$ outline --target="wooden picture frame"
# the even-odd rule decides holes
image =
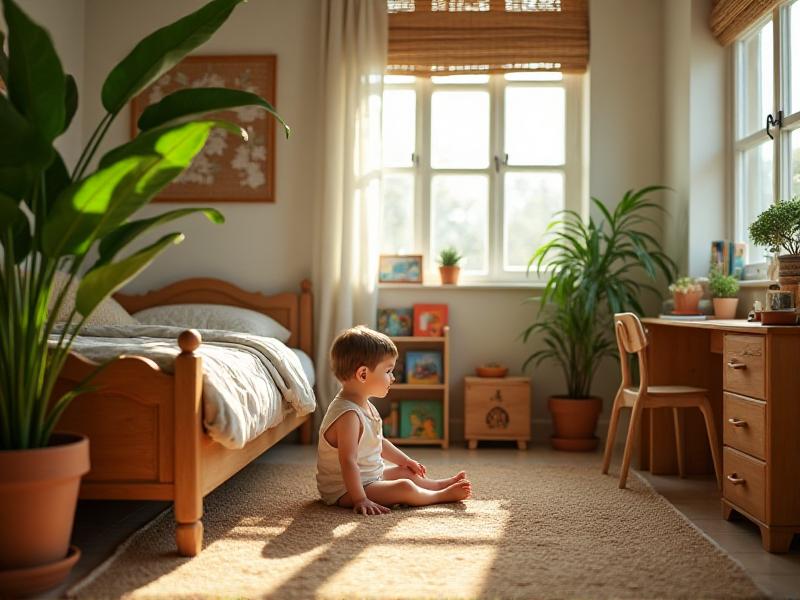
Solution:
[[[213,129],[205,146],[186,171],[163,190],[153,201],[160,202],[250,202],[271,203],[275,201],[275,183],[274,176],[276,119],[264,110],[256,107],[243,107],[211,114],[209,117],[224,119],[238,124],[248,132],[249,141],[245,142],[237,139],[235,134],[219,128]],[[275,107],[276,55],[265,55],[205,56],[188,56],[131,100],[131,139],[138,133],[137,121],[145,108],[178,89],[196,87],[224,87],[257,93]]]
[[[379,272],[378,279],[380,283],[423,283],[423,255],[381,255],[379,261]]]

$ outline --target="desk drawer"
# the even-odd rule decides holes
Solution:
[[[766,463],[726,446],[723,450],[723,497],[761,521],[765,521],[765,493]]]
[[[761,399],[766,399],[765,380],[765,337],[760,335],[726,334],[724,339],[723,366],[725,390]]]
[[[723,440],[725,445],[762,459],[766,459],[765,433],[766,409],[766,402],[747,398],[726,392],[723,401]]]

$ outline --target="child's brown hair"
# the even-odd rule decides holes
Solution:
[[[330,353],[331,366],[335,376],[340,381],[345,381],[354,376],[359,367],[363,365],[372,370],[383,360],[389,357],[397,358],[398,352],[395,343],[387,336],[364,326],[360,325],[344,331],[337,336],[332,345]]]

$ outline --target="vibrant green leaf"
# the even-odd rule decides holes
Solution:
[[[46,170],[44,174],[45,178],[46,210],[45,215],[37,215],[42,218],[46,218],[56,201],[59,195],[71,184],[71,180],[68,171],[61,155],[55,151],[55,156]]]
[[[0,156],[0,167],[14,167],[29,166],[34,171],[45,167],[50,161],[52,157],[52,149],[49,143],[39,132],[14,106],[5,95],[0,94]]]
[[[157,103],[149,106],[142,113],[138,121],[138,127],[142,130],[148,130],[177,121],[213,112],[248,106],[257,106],[272,115],[283,125],[286,137],[290,135],[290,128],[277,113],[271,104],[256,94],[241,90],[221,88],[190,88],[176,91],[168,95]]]
[[[126,103],[176,64],[190,52],[207,41],[220,26],[225,22],[233,10],[242,0],[213,0],[198,10],[163,28],[159,29],[142,40],[135,47],[109,74],[102,88],[102,104],[109,113],[115,115],[124,107]]]
[[[136,276],[145,268],[165,249],[170,245],[179,243],[184,239],[184,235],[180,233],[171,233],[145,248],[118,262],[104,265],[88,273],[81,281],[76,294],[75,306],[79,313],[85,316],[90,315],[97,305]]]
[[[35,23],[21,10],[13,0],[3,0],[4,14],[8,29],[9,46],[8,87],[9,98],[26,119],[40,131],[44,138],[51,142],[62,132],[65,119],[65,99],[66,81],[62,66],[50,36],[46,30]]]
[[[118,252],[143,233],[154,227],[196,212],[202,212],[209,221],[218,224],[224,223],[224,217],[217,209],[207,208],[185,208],[171,211],[149,218],[126,223],[111,232],[102,239],[99,246],[99,259],[91,269],[94,269],[107,263],[114,259]]]

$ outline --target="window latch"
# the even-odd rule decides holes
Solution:
[[[415,153],[411,153],[411,160],[412,164],[415,168],[419,166],[419,155]]]
[[[495,168],[496,172],[500,172],[500,165],[508,165],[508,153],[504,154],[502,160],[499,156],[495,155],[494,158]]]
[[[774,139],[774,137],[770,131],[770,127],[778,126],[776,127],[781,128],[782,124],[783,111],[778,111],[777,119],[774,118],[772,114],[768,114],[766,121],[766,132],[770,139]]]

